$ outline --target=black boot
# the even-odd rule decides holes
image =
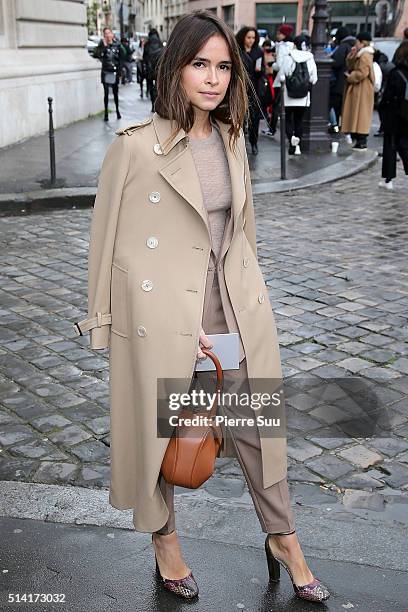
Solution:
[[[121,115],[118,109],[116,111],[117,118],[118,120],[121,119]]]
[[[252,147],[252,153],[253,155],[257,155],[258,153],[258,148],[256,143],[251,145]]]

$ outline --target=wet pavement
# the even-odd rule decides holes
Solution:
[[[269,583],[264,551],[258,548],[231,543],[220,545],[216,542],[181,537],[184,556],[196,579],[200,590],[198,597],[191,601],[184,601],[165,591],[155,577],[152,545],[148,535],[110,528],[55,524],[15,519],[0,519],[0,527],[3,539],[2,580],[0,588],[1,609],[41,612],[59,610],[98,612],[113,610],[117,612],[172,611],[186,607],[199,611],[228,611],[266,612],[271,610],[304,612],[314,609],[336,611],[352,609],[362,612],[402,612],[406,607],[407,590],[404,586],[405,572],[361,565],[353,562],[324,561],[314,560],[313,565],[315,573],[321,580],[330,585],[331,596],[327,603],[316,604],[301,601],[294,596],[289,577],[282,568],[280,583]],[[9,595],[24,594],[47,593],[59,598],[60,603],[36,604],[23,603],[6,605]]]

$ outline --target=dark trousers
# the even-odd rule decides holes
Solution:
[[[278,119],[280,115],[281,95],[281,89],[282,88],[279,87],[275,88],[275,95],[274,99],[272,103],[272,116],[271,127],[273,132],[276,132]]]
[[[400,135],[392,133],[384,133],[382,166],[382,176],[388,182],[396,177],[397,153],[398,153],[402,161],[405,173],[408,175],[408,135]]]
[[[119,99],[118,94],[119,86],[118,84],[110,85],[109,85],[105,83],[103,84],[104,88],[104,102],[105,114],[109,113],[108,112],[109,87],[111,87],[113,92],[114,99],[116,110],[118,113],[119,111]]]
[[[330,108],[333,108],[334,111],[336,116],[336,121],[338,125],[340,122],[340,118],[342,109],[343,95],[338,93],[331,93],[330,96]]]
[[[301,141],[303,134],[303,120],[305,112],[306,107],[287,106],[289,107],[285,107],[286,127],[286,134],[290,144],[292,135],[299,137]]]
[[[251,145],[258,144],[259,124],[261,118],[261,113],[254,97],[252,95],[249,99],[249,103],[248,132],[248,139]]]

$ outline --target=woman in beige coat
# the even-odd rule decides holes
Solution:
[[[174,28],[159,64],[155,112],[150,119],[118,132],[118,136],[107,151],[100,177],[91,228],[88,274],[88,318],[76,324],[79,333],[90,331],[92,349],[110,348],[111,466],[110,504],[119,509],[133,508],[135,530],[152,533],[157,575],[164,587],[178,595],[189,599],[198,595],[198,586],[181,553],[175,523],[173,486],[165,481],[160,468],[169,439],[157,437],[157,378],[184,379],[188,390],[198,360],[205,357],[200,348],[212,346],[206,334],[239,332],[239,369],[224,371],[225,379],[252,384],[254,380],[278,381],[282,376],[276,325],[257,257],[255,223],[249,169],[242,127],[247,106],[245,74],[233,32],[210,11],[197,11],[182,18]],[[294,589],[298,597],[320,602],[330,594],[308,568],[295,533],[287,483],[286,436],[271,434],[272,426],[252,435],[233,427],[218,456],[237,456],[245,475],[263,531],[267,534],[265,546],[271,580],[279,580],[279,560],[291,572]],[[205,373],[195,372],[197,381]]]
[[[359,32],[355,45],[347,56],[346,61],[348,70],[345,74],[346,82],[341,119],[341,131],[350,135],[355,142],[353,148],[357,150],[367,150],[367,139],[371,126],[374,103],[374,79],[373,62],[374,50],[370,43],[371,35],[367,32]]]

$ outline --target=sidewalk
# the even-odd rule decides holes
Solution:
[[[111,111],[109,124],[103,123],[102,115],[77,122],[55,132],[57,178],[59,182],[59,189],[42,189],[41,182],[49,179],[49,146],[48,133],[0,150],[0,210],[23,207],[27,203],[36,202],[37,207],[48,204],[69,205],[69,199],[75,198],[77,206],[81,204],[79,198],[83,199],[85,204],[91,204],[94,198],[97,179],[106,149],[115,135],[115,130],[150,116],[151,102],[140,98],[138,85],[134,84],[120,88],[120,106],[122,118],[119,122]],[[338,154],[304,154],[300,156],[287,156],[287,181],[280,181],[280,155],[279,134],[273,140],[260,132],[258,157],[248,153],[254,192],[267,193],[291,190],[336,180],[363,170],[376,160],[376,151],[354,152],[341,140]],[[261,130],[266,124],[261,120]]]
[[[130,511],[120,512],[108,507],[106,492],[69,487],[2,482],[0,506],[8,518],[1,518],[3,579],[0,591],[0,605],[3,610],[60,610],[98,612],[109,610],[120,612],[170,612],[188,604],[161,589],[154,576],[154,558],[150,535],[132,531]],[[263,612],[308,611],[317,606],[295,598],[288,575],[282,567],[280,584],[268,584],[267,564],[263,547],[265,535],[260,531],[253,507],[233,499],[225,501],[205,495],[202,490],[176,495],[177,526],[184,556],[199,585],[199,598],[190,603],[198,611],[213,610]],[[324,506],[319,510],[295,506],[297,531],[309,565],[316,576],[330,588],[331,598],[318,609],[334,611],[353,609],[359,612],[403,612],[408,596],[406,541],[407,529],[399,525],[371,519],[365,520],[335,512],[329,516]],[[39,593],[66,594],[65,603],[38,606],[6,605],[9,593]]]

